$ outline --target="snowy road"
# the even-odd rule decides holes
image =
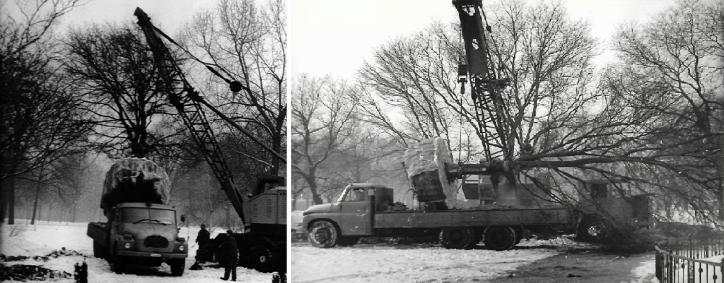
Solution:
[[[194,263],[193,256],[196,252],[197,247],[193,244],[199,227],[181,228],[181,236],[189,238],[190,248],[189,256],[186,260],[186,269],[183,277],[175,277],[170,275],[170,268],[165,264],[158,268],[136,270],[136,274],[116,274],[111,271],[108,263],[104,260],[93,258],[92,253],[92,240],[86,236],[87,223],[47,223],[43,221],[34,226],[26,226],[23,220],[18,220],[16,229],[11,226],[3,225],[0,241],[0,253],[9,256],[43,256],[63,247],[87,255],[86,261],[88,265],[88,282],[151,282],[155,283],[172,282],[221,282],[220,278],[223,274],[223,269],[207,267],[200,271],[195,271],[187,269]],[[61,256],[57,258],[50,258],[47,262],[32,260],[1,262],[7,266],[18,264],[33,265],[40,265],[51,270],[73,273],[75,264],[84,261],[84,256]],[[262,273],[241,267],[237,267],[237,282],[271,282],[272,273]],[[52,282],[74,282],[73,278],[67,278]],[[9,237],[12,232],[20,234]]]
[[[448,250],[441,247],[391,246],[358,245],[344,248],[321,249],[305,245],[292,247],[292,270],[290,281],[295,283],[326,282],[483,282],[506,273],[522,265],[550,257],[557,254],[555,250],[542,248],[521,249],[499,252],[482,249],[466,250]]]

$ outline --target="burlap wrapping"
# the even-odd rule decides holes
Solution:
[[[422,202],[445,201],[448,207],[454,207],[457,196],[457,191],[453,183],[455,180],[448,180],[445,171],[445,163],[451,163],[452,161],[444,139],[438,137],[429,139],[423,140],[406,150],[403,157],[405,162],[406,172],[412,183],[413,188],[416,190],[418,201]]]
[[[169,200],[170,184],[170,180],[164,169],[153,162],[149,160],[137,158],[127,158],[116,161],[107,172],[103,188],[103,195],[101,199],[101,207],[104,211],[120,203],[127,202],[146,202],[167,204]]]

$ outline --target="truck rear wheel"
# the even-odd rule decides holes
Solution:
[[[185,259],[172,259],[168,262],[171,268],[171,274],[174,276],[182,276],[184,272],[185,266]]]
[[[493,250],[499,251],[508,250],[515,246],[516,242],[516,233],[514,229],[510,227],[506,226],[490,226],[492,227],[487,227],[483,233],[483,240],[486,247]]]
[[[339,237],[339,233],[335,226],[331,222],[322,220],[324,221],[319,221],[312,224],[308,237],[309,241],[315,246],[319,248],[328,248],[333,247],[337,244]]]
[[[439,238],[440,242],[445,248],[450,249],[470,249],[476,244],[475,240],[476,238],[474,229],[470,228],[461,228],[454,227],[450,228],[445,228],[440,231]]]
[[[249,256],[251,267],[259,271],[264,272],[269,272],[273,270],[272,258],[273,256],[269,248],[263,245],[255,245],[250,249]]]

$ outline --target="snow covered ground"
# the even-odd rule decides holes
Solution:
[[[92,240],[86,236],[87,223],[61,223],[40,221],[34,226],[24,224],[24,220],[19,220],[15,228],[6,225],[2,226],[0,238],[0,253],[9,256],[43,256],[64,247],[68,250],[73,250],[87,256],[61,256],[44,261],[29,260],[0,262],[8,267],[16,264],[37,265],[57,271],[63,271],[73,274],[75,264],[85,261],[88,265],[88,282],[151,282],[155,283],[170,282],[221,282],[220,278],[223,274],[223,268],[215,268],[210,264],[200,271],[188,270],[194,262],[194,256],[198,247],[194,244],[199,227],[180,228],[181,236],[188,238],[190,248],[189,256],[186,260],[186,268],[183,277],[175,277],[170,275],[170,267],[164,264],[160,268],[142,269],[137,270],[136,274],[114,274],[105,260],[94,258],[92,251]],[[237,267],[237,282],[271,282],[272,274],[259,272],[241,267]],[[53,282],[75,282],[71,277],[67,279],[60,279]],[[212,238],[220,231],[212,231]]]
[[[361,244],[351,247],[337,247],[329,249],[319,249],[305,243],[294,244],[291,249],[291,265],[290,282],[298,283],[351,282],[494,282],[511,274],[517,273],[516,269],[537,261],[551,260],[551,257],[561,253],[561,249],[590,248],[589,245],[573,241],[568,238],[558,238],[549,240],[523,240],[517,249],[499,252],[487,250],[480,246],[472,250],[448,250],[438,246],[420,245],[377,245]],[[654,264],[652,255],[640,261],[634,261],[631,269],[620,272],[630,272],[631,277],[638,278],[630,283],[651,283],[658,282],[654,276]],[[586,282],[587,278],[565,278],[567,282]],[[601,264],[611,263],[611,260],[602,260]]]
[[[358,245],[353,247],[343,248],[321,249],[310,246],[292,247],[292,262],[290,282],[298,283],[313,282],[469,282],[482,282],[501,275],[521,265],[546,258],[558,253],[551,249],[536,249],[514,250],[499,252],[481,249],[469,250],[448,250],[441,247],[389,246]]]

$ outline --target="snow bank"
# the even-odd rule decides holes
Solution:
[[[417,247],[403,246],[399,247],[358,245],[348,248],[321,249],[312,247],[292,247],[292,264],[290,276],[290,282],[300,283],[319,282],[428,282],[482,282],[503,275],[520,266],[558,254],[553,249],[538,249],[512,250],[499,252],[479,249],[469,250],[450,250],[439,247]]]
[[[92,239],[86,236],[87,223],[63,223],[42,221],[34,226],[25,226],[25,224],[18,224],[11,226],[3,224],[0,236],[0,253],[10,256],[25,256],[46,255],[63,247],[85,254],[87,256],[62,256],[44,261],[26,260],[1,263],[9,266],[17,264],[40,265],[53,270],[73,273],[75,264],[85,261],[88,265],[88,282],[137,282],[141,283],[202,282],[219,282],[224,270],[215,264],[206,264],[203,271],[195,271],[187,269],[194,263],[194,257],[198,248],[194,241],[200,228],[195,226],[180,228],[180,235],[189,241],[189,256],[186,260],[186,269],[183,277],[175,277],[170,275],[170,267],[165,264],[158,268],[141,268],[134,270],[134,274],[114,274],[105,260],[94,258],[92,251]],[[237,266],[237,282],[271,282],[272,273],[263,273]],[[74,279],[70,278],[52,282],[74,282]],[[224,229],[216,229],[212,231],[212,236],[220,233]],[[9,237],[13,228],[18,235]]]

